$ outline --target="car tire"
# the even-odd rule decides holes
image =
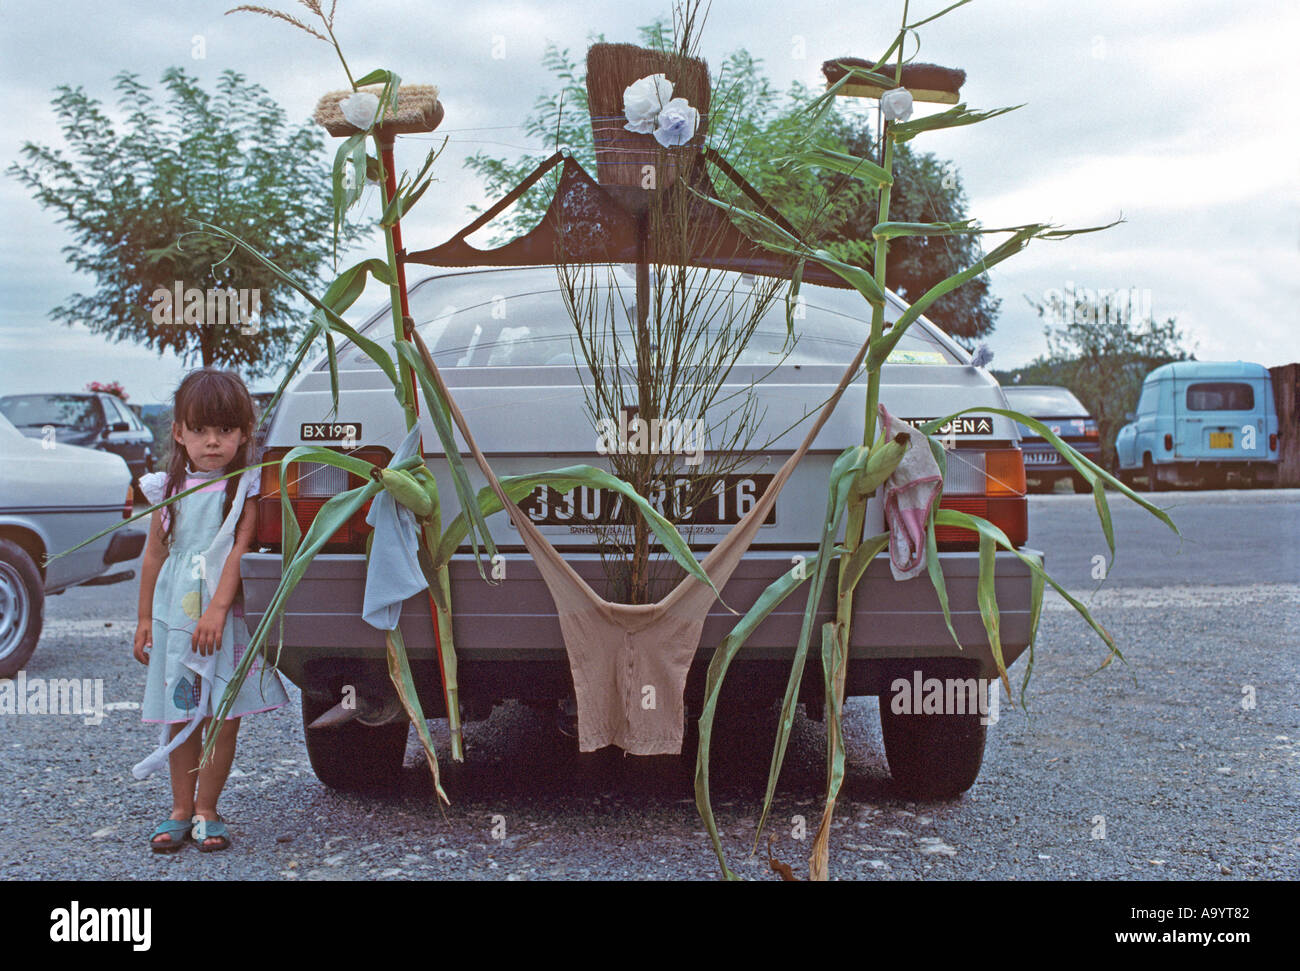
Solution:
[[[885,754],[894,782],[908,798],[919,800],[953,799],[973,786],[981,768],[988,730],[978,711],[967,714],[898,714],[893,711],[889,695],[881,695],[879,709]],[[931,676],[938,672],[925,672]]]
[[[30,556],[21,546],[7,539],[0,539],[0,678],[13,678],[27,662],[37,646],[43,625],[44,585],[38,569]]]
[[[1170,487],[1168,483],[1161,481],[1157,474],[1155,465],[1149,453],[1144,456],[1143,463],[1143,475],[1147,481],[1148,491],[1157,492],[1169,491]]]
[[[302,706],[304,733],[310,763],[318,779],[330,788],[352,792],[377,791],[393,788],[400,779],[409,727],[408,720],[372,727],[353,720],[342,725],[323,729],[311,729],[309,724],[333,707],[334,701],[318,701],[305,691],[302,696]]]
[[[1081,475],[1074,473],[1070,477],[1073,490],[1075,494],[1092,494],[1092,488]]]

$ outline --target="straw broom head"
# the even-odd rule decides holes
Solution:
[[[438,100],[439,89],[432,85],[400,85],[397,90],[397,111],[388,111],[385,122],[377,129],[383,134],[421,133],[434,131],[444,118],[444,108]],[[347,121],[338,104],[355,93],[350,88],[327,93],[321,98],[314,113],[313,119],[333,136],[351,136],[360,130]],[[365,86],[359,90],[382,96],[383,85]]]
[[[643,166],[655,166],[659,173],[655,187],[666,188],[676,177],[677,169],[687,164],[703,145],[710,103],[710,79],[707,65],[702,59],[673,52],[661,52],[629,44],[601,44],[592,45],[588,52],[586,81],[597,159],[597,179],[602,185],[644,185]],[[630,132],[625,129],[624,90],[634,82],[652,74],[663,74],[673,85],[673,98],[683,98],[700,113],[700,123],[693,138],[684,145],[670,149],[660,145],[652,135]]]

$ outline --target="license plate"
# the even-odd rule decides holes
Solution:
[[[678,525],[733,525],[750,512],[774,477],[770,474],[753,475],[728,475],[703,481],[698,477],[679,476],[659,483],[646,494],[646,498],[654,509]],[[618,492],[580,486],[562,494],[546,485],[540,487],[518,504],[534,525],[565,525],[610,526],[635,521],[625,512],[629,502]],[[767,526],[776,523],[775,506],[763,522]]]
[[[1024,452],[1023,457],[1024,465],[1050,465],[1057,463],[1057,454],[1048,452]]]
[[[1209,437],[1210,439],[1210,448],[1219,449],[1229,449],[1233,448],[1233,434],[1230,432],[1211,432]]]
[[[355,445],[361,439],[362,427],[361,422],[307,422],[300,425],[300,437],[303,442],[338,441]]]

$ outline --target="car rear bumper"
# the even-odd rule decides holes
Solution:
[[[850,648],[853,659],[964,658],[978,663],[981,678],[996,671],[977,603],[978,553],[941,553],[953,624],[965,650],[954,645],[930,581],[924,576],[902,583],[892,580],[887,554],[874,560],[858,589]],[[552,599],[531,558],[521,553],[505,555],[505,578],[493,586],[481,580],[471,557],[457,557],[451,564],[454,640],[461,667],[461,693],[474,692],[472,672],[499,665],[523,671],[569,671],[561,631]],[[384,636],[361,619],[365,577],[365,557],[339,554],[317,556],[290,598],[284,616],[280,670],[302,688],[322,691],[341,669],[384,658]],[[996,561],[996,585],[1003,656],[1009,666],[1029,645],[1031,572],[1015,555],[999,551]],[[799,636],[806,596],[801,589],[786,599],[749,637],[739,660],[788,662]],[[790,552],[761,552],[746,556],[723,591],[724,600],[743,612],[772,580],[793,566]],[[280,579],[280,555],[250,552],[241,559],[246,618],[252,631],[261,619]],[[427,593],[406,600],[400,626],[413,666],[424,660],[436,664],[437,655]],[[716,602],[705,622],[699,653],[705,661],[738,619]],[[575,554],[565,558],[601,594],[602,566],[596,554]],[[834,618],[833,582],[828,584],[819,609],[818,624]],[[526,686],[497,685],[496,697],[527,697]],[[810,659],[819,655],[821,637],[814,637]]]

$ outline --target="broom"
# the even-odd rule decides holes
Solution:
[[[383,124],[378,127],[381,142],[389,142],[395,134],[432,132],[444,118],[444,108],[438,100],[439,89],[432,85],[398,85],[396,111],[390,109]],[[321,97],[313,116],[314,120],[334,136],[349,136],[361,131],[344,117],[340,103],[356,93],[349,88],[330,92]],[[383,85],[365,86],[358,90],[381,96]]]
[[[668,188],[697,156],[703,145],[710,103],[710,82],[707,64],[701,59],[676,53],[656,51],[630,44],[601,44],[592,45],[588,52],[586,81],[597,165],[597,180],[601,185],[634,186],[649,189]],[[692,138],[681,147],[667,148],[659,144],[652,134],[641,134],[626,130],[627,117],[624,112],[624,91],[635,82],[652,74],[663,74],[673,85],[672,98],[684,98],[700,115],[700,122]]]

